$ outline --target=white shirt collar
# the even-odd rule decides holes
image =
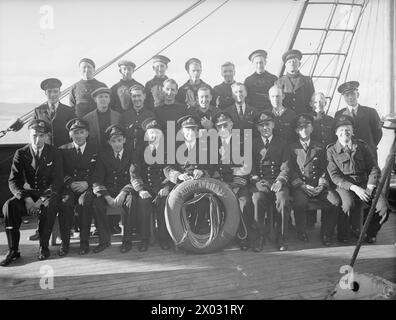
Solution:
[[[54,104],[55,108],[55,111],[58,107],[59,103],[59,101]],[[50,103],[48,102],[47,101],[48,107],[50,107]]]
[[[82,154],[83,154],[87,144],[86,142],[81,146],[77,145],[74,141],[73,143],[74,147],[76,150],[77,151],[79,147],[80,149]]]
[[[154,149],[158,150],[159,148],[159,141],[155,141],[155,143],[149,143],[150,149],[152,152]]]
[[[40,158],[41,156],[41,154],[44,148],[44,145],[42,148],[38,149],[37,149],[32,145],[31,144],[32,148],[33,151],[36,155],[38,150],[39,156]]]
[[[245,114],[246,107],[246,103],[244,102],[241,104],[236,102],[235,104],[237,109],[238,114],[239,112],[240,106],[242,106],[243,113]]]
[[[186,145],[187,145],[188,149],[193,149],[195,147],[196,141],[197,140],[193,140],[193,142],[189,142],[185,141]]]
[[[266,143],[266,139],[268,139],[269,143],[271,143],[273,136],[272,134],[270,137],[266,138],[262,136],[261,137],[264,144]]]
[[[310,145],[310,139],[306,141],[304,141],[300,139],[299,140],[302,146],[304,143],[307,145],[308,148]]]
[[[119,153],[120,157],[121,160],[123,155],[124,150],[123,148]],[[114,152],[113,150],[114,157],[117,158],[117,152]]]
[[[274,108],[273,109],[273,113],[277,116],[283,116],[281,115],[285,112],[286,108],[282,106],[281,110],[280,111]]]
[[[228,137],[224,139],[223,137],[221,140],[223,145],[225,141],[226,144],[229,144],[231,139],[232,135],[228,136]]]
[[[350,112],[352,112],[353,109],[356,113],[357,112],[359,105],[358,103],[357,105],[353,107],[349,105],[347,107]]]

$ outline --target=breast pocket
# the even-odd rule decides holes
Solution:
[[[337,162],[339,166],[344,174],[348,174],[352,173],[352,170],[351,161],[347,154],[342,154],[337,158]]]

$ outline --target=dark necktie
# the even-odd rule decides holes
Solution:
[[[155,157],[156,157],[157,151],[157,150],[155,147],[152,151],[152,156]]]
[[[37,150],[38,151],[34,153],[34,157],[35,165],[34,164],[35,169],[37,169],[39,165],[40,157],[39,151]]]
[[[243,110],[242,105],[237,106],[239,107],[239,116],[242,117],[243,117]]]
[[[269,139],[268,140],[266,137],[264,146],[267,150],[269,146]]]
[[[356,109],[352,109],[352,117],[355,118],[356,116]]]
[[[120,153],[117,153],[116,158],[118,161],[118,162],[122,162],[121,161]]]
[[[55,115],[55,106],[54,104],[50,104],[49,107],[49,115],[51,121],[54,117]]]
[[[308,146],[306,142],[302,142],[303,149],[306,151],[308,150]]]
[[[77,156],[80,157],[82,156],[81,148],[79,146],[77,149]]]

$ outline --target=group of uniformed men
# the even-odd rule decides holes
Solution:
[[[186,180],[213,177],[229,185],[239,201],[242,216],[247,228],[247,237],[239,242],[241,249],[259,252],[263,249],[272,211],[278,250],[288,250],[288,231],[292,228],[290,213],[293,208],[297,236],[301,241],[308,242],[307,225],[315,223],[317,207],[321,209],[321,239],[324,245],[331,246],[336,228],[338,242],[348,243],[350,236],[359,234],[363,220],[381,174],[377,162],[376,148],[382,136],[381,123],[376,110],[359,104],[358,82],[350,81],[339,86],[338,91],[344,97],[347,107],[338,111],[334,119],[326,114],[326,97],[321,93],[316,93],[311,78],[300,73],[302,54],[299,50],[289,50],[282,56],[287,73],[280,78],[266,71],[267,51],[257,49],[248,56],[256,71],[243,82],[235,82],[235,65],[228,61],[220,67],[224,82],[212,88],[201,79],[202,63],[198,58],[190,58],[184,66],[190,78],[180,89],[175,80],[168,78],[166,73],[170,59],[159,54],[153,58],[154,78],[143,86],[132,77],[135,67],[133,62],[124,60],[117,63],[123,79],[110,88],[94,78],[95,63],[86,57],[78,63],[83,78],[73,86],[70,95],[70,107],[59,102],[61,81],[52,77],[40,83],[48,101],[35,109],[35,119],[29,125],[30,143],[15,152],[8,184],[13,195],[3,206],[9,251],[0,265],[5,266],[20,257],[19,245],[22,216],[32,213],[38,214],[39,261],[50,257],[49,240],[55,219],[58,214],[62,242],[58,254],[65,257],[69,251],[71,230],[75,213],[79,215],[80,255],[90,252],[89,240],[92,217],[98,230],[99,243],[93,250],[96,254],[110,246],[113,223],[106,215],[108,208],[122,208],[123,237],[120,252],[125,253],[132,249],[132,236],[135,227],[140,237],[139,252],[148,250],[152,219],[156,220],[156,238],[162,249],[169,249],[172,242],[165,223],[164,210],[167,196],[174,186]],[[145,155],[148,151],[154,158],[158,154],[166,155],[166,130],[168,123],[174,123],[184,139],[178,145],[183,145],[191,161],[183,163],[147,163]],[[198,142],[200,130],[217,129],[219,164],[209,166],[198,161],[201,150]],[[244,139],[248,132],[252,132],[251,170],[247,171],[230,157],[234,137],[232,129],[240,129],[238,144],[244,149]],[[388,205],[382,196],[366,236],[366,242],[375,243],[377,233],[387,217]]]

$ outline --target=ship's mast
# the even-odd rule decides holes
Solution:
[[[396,1],[392,0],[386,0],[386,10],[387,14],[385,16],[385,26],[387,26],[387,31],[385,35],[385,51],[386,57],[384,70],[385,70],[384,78],[385,82],[384,90],[385,98],[385,106],[386,113],[395,113],[396,91],[395,93],[396,71],[396,67],[395,48],[396,40],[395,38],[396,34],[395,30],[396,24],[395,19],[396,5]]]

